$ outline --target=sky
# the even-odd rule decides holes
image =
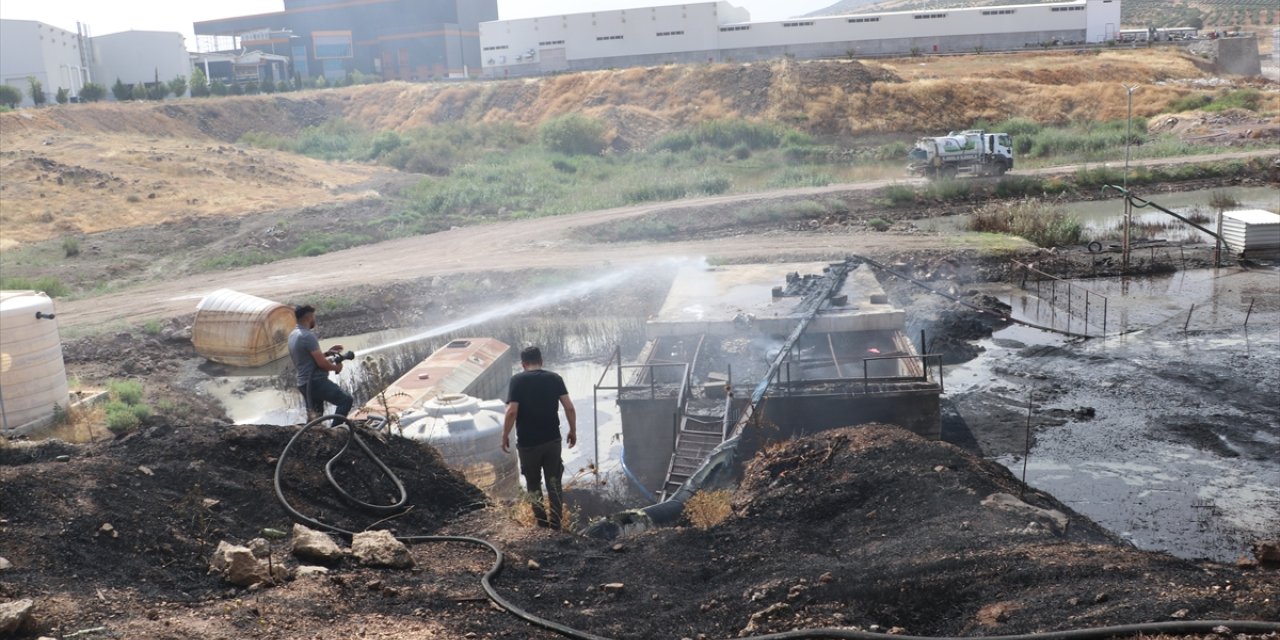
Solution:
[[[4,0],[0,5],[0,18],[35,20],[75,32],[77,22],[87,23],[95,36],[133,29],[139,30],[176,31],[186,35],[188,49],[195,50],[196,44],[192,34],[192,22],[205,20],[278,11],[283,9],[283,0],[220,0],[216,2],[193,2],[182,0],[135,0],[124,2],[111,2],[100,0]],[[500,18],[509,19],[679,3],[673,0],[498,0]],[[800,15],[833,5],[836,0],[730,0],[734,5],[748,9],[754,20],[773,20]]]

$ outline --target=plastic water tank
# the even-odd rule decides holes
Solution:
[[[504,453],[500,447],[505,404],[501,401],[484,401],[462,394],[446,394],[424,402],[421,408],[405,413],[400,418],[404,436],[429,443],[439,450],[446,463],[462,472],[470,482],[495,498],[514,498],[519,492],[518,460],[513,449],[511,453]]]
[[[192,341],[197,353],[212,361],[237,367],[254,367],[264,365],[286,355],[288,337],[297,324],[293,310],[286,305],[228,289],[220,289],[209,294],[199,302],[192,330]]]
[[[0,291],[0,427],[8,431],[52,415],[55,405],[66,409],[70,401],[60,338],[52,300],[43,293],[32,291]]]

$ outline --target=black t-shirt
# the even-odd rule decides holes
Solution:
[[[537,369],[518,373],[511,378],[509,386],[508,401],[518,403],[516,424],[517,446],[522,447],[535,446],[560,439],[558,411],[560,397],[568,394],[564,381],[559,375],[549,371]]]

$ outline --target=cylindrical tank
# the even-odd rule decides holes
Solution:
[[[500,401],[482,401],[463,394],[447,394],[425,401],[421,409],[416,409],[402,415],[400,424],[405,437],[427,442],[439,450],[446,463],[462,472],[470,482],[496,498],[514,498],[519,492],[518,460],[514,452],[504,453],[501,448],[504,403]]]
[[[287,355],[288,337],[297,324],[293,310],[286,305],[228,289],[220,289],[209,294],[199,303],[192,329],[192,341],[197,352],[211,361],[238,367],[254,367],[266,364]]]
[[[52,415],[55,405],[66,410],[70,401],[59,333],[52,300],[44,293],[32,291],[0,291],[0,427],[7,431]]]

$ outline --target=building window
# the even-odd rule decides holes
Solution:
[[[616,40],[621,40],[625,37],[621,35],[615,35],[611,36],[601,36],[596,38],[597,41]]]
[[[811,21],[805,21],[801,22],[786,22],[781,25],[785,28],[798,27],[813,26],[815,22]]]
[[[945,13],[935,13],[931,14],[919,14],[913,15],[914,19],[937,19],[944,18],[948,15]]]
[[[1051,10],[1052,12],[1073,11],[1083,11],[1085,7],[1081,6],[1071,6],[1067,7],[1052,7]]]
[[[296,45],[292,47],[292,57],[294,69],[301,77],[310,77],[307,50],[305,45]]]
[[[745,31],[750,30],[750,25],[741,25],[739,26],[734,26],[722,27],[719,29],[721,32],[740,31]]]
[[[508,45],[499,45],[501,46],[496,46],[484,47],[483,50],[485,51],[504,50],[508,49]]]
[[[682,30],[680,31],[659,32],[655,34],[657,37],[676,36],[683,35],[686,33]]]
[[[539,42],[539,46],[551,46],[562,45],[566,42],[563,40],[556,40],[552,41],[547,41]]]
[[[1013,9],[1000,9],[996,10],[986,10],[982,11],[982,15],[986,16],[999,15],[1009,15],[1013,14],[1017,11]]]
[[[867,17],[865,18],[851,18],[847,19],[848,24],[849,23],[880,22],[880,17]]]
[[[313,32],[312,36],[314,52],[316,60],[344,59],[353,57],[353,49],[351,32]]]

